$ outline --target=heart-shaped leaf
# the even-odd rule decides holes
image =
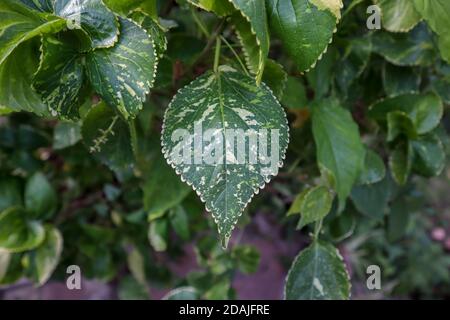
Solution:
[[[288,129],[286,116],[279,103],[265,84],[257,86],[252,78],[244,75],[227,66],[221,66],[215,73],[208,72],[179,91],[167,110],[164,120],[162,139],[163,152],[167,160],[186,183],[193,187],[218,225],[218,229],[223,245],[226,246],[232,231],[240,215],[253,196],[275,175],[282,164],[288,143]]]
[[[157,64],[157,58],[153,41],[151,37],[141,28],[135,23],[126,19],[120,18],[120,38],[117,44],[113,48],[99,49],[95,50],[87,55],[86,60],[87,73],[93,87],[102,97],[108,105],[116,107],[126,119],[135,117],[142,108],[142,104],[153,84],[156,72]]]
[[[266,0],[268,9],[270,26],[282,41],[284,47],[287,52],[294,60],[300,72],[307,71],[316,64],[326,50],[332,39],[333,34],[336,30],[336,26],[341,17],[340,10],[343,5],[341,0]]]

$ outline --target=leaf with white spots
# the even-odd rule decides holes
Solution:
[[[68,27],[72,29],[81,29],[88,37],[91,43],[92,48],[104,48],[113,46],[118,41],[119,31],[118,22],[116,16],[103,4],[102,0],[55,0],[54,7],[54,14],[67,20]]]
[[[84,73],[80,55],[75,45],[77,42],[68,34],[60,34],[53,36],[43,37],[41,51],[42,49],[41,62],[33,81],[33,87],[41,96],[43,101],[47,104],[53,115],[65,119],[79,119],[79,114],[78,110],[79,102],[79,95],[83,82]]]
[[[289,300],[345,300],[349,298],[351,285],[349,280],[349,276],[342,258],[337,249],[331,244],[316,240],[309,247],[305,249],[297,256],[292,265],[287,276],[285,288],[285,298]]]
[[[126,19],[120,18],[121,34],[118,42],[113,48],[99,49],[95,50],[87,55],[86,62],[87,74],[95,91],[111,106],[117,108],[126,119],[135,117],[141,109],[146,96],[153,84],[155,76],[157,64],[157,59],[155,49],[152,38],[141,28],[135,23]]]
[[[277,174],[284,158],[288,143],[288,127],[285,113],[279,103],[265,84],[257,86],[252,78],[244,75],[227,66],[222,66],[215,72],[208,72],[180,90],[166,111],[162,136],[163,152],[168,162],[197,193],[216,222],[223,245],[226,246],[232,231],[239,217],[252,198],[271,178]]]
[[[271,28],[280,38],[287,53],[292,57],[300,72],[307,71],[316,64],[326,50],[329,44],[332,40],[333,34],[336,30],[336,26],[341,17],[340,10],[343,5],[341,0],[266,0],[269,16],[269,20]]]

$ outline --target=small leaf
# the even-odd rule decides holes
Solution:
[[[307,71],[316,64],[326,50],[336,29],[336,25],[340,19],[340,10],[343,5],[341,0],[286,0],[282,1],[274,0],[266,0],[271,28],[280,38],[287,53],[292,56],[300,72]]]
[[[388,241],[393,242],[401,239],[406,233],[411,214],[410,207],[407,202],[404,198],[399,198],[392,204],[388,215],[387,226],[387,233],[386,231]]]
[[[78,48],[76,46],[76,39],[67,35],[60,34],[50,37],[43,37],[41,49],[41,62],[33,80],[33,88],[41,95],[42,99],[48,106],[52,114],[63,119],[72,119],[74,120],[79,118],[79,110],[78,112],[80,91],[82,86],[84,77],[83,68]]]
[[[42,244],[33,251],[34,255],[36,269],[37,275],[37,283],[41,285],[45,284],[51,276],[57,265],[59,261],[61,254],[63,246],[63,241],[61,233],[55,228],[51,226],[45,226],[45,239]]]
[[[103,4],[102,0],[55,0],[54,7],[54,11],[56,15],[68,20],[68,28],[80,29],[84,31],[90,39],[92,48],[105,48],[113,46],[117,41],[119,33],[119,29],[116,16]]]
[[[18,207],[12,207],[0,213],[0,250],[5,250],[9,252],[21,252],[33,249],[40,245],[44,241],[45,235],[45,231],[43,226],[39,222],[27,219],[28,214],[25,210]]]
[[[98,94],[100,94],[107,104],[118,109],[125,119],[134,118],[142,108],[142,104],[145,99],[147,94],[152,86],[156,71],[157,59],[152,38],[142,29],[135,23],[120,17],[120,26],[121,34],[118,42],[114,47],[105,49],[97,49],[87,54],[86,61],[87,73],[93,87]]]
[[[408,178],[411,171],[413,156],[411,144],[402,142],[398,145],[393,151],[390,156],[389,160],[389,164],[394,180],[400,185],[404,185],[407,181]]]
[[[260,255],[258,251],[255,247],[248,245],[238,245],[233,248],[232,254],[233,258],[237,261],[237,265],[240,271],[245,274],[250,274],[255,273],[258,269],[260,261]]]
[[[289,109],[303,109],[307,107],[308,101],[306,94],[306,90],[304,84],[297,78],[290,76],[287,79],[283,97],[281,101],[284,106]]]
[[[300,252],[294,261],[287,276],[285,288],[285,298],[289,300],[314,300],[318,299],[325,300],[344,300],[349,299],[351,286],[346,268],[342,258],[337,249],[330,244],[316,241],[307,248]]]
[[[340,209],[342,209],[353,185],[364,167],[365,150],[360,137],[358,127],[347,110],[339,106],[338,102],[331,99],[315,102],[312,107],[312,121],[314,138],[317,149],[317,161],[322,172],[325,169],[334,176],[335,188],[339,198],[340,204]]]
[[[363,170],[358,178],[358,184],[372,184],[381,181],[385,176],[386,171],[384,163],[380,156],[375,152],[369,149],[366,152],[364,166]]]
[[[55,33],[67,26],[65,20],[59,18],[48,14],[44,14],[37,11],[33,10],[22,3],[18,0],[2,0],[0,3],[0,65],[2,65],[13,50],[17,48],[22,43],[36,36],[48,33]]]
[[[288,142],[288,127],[285,113],[266,85],[256,86],[254,80],[226,66],[221,66],[216,73],[208,72],[180,90],[166,111],[162,136],[163,152],[167,160],[188,184],[192,186],[216,221],[223,245],[225,246],[240,215],[251,199],[278,171],[278,167],[282,165]],[[245,140],[249,140],[248,134],[258,140],[269,138],[271,142],[265,143],[267,156],[261,157],[261,148],[257,157],[257,148],[251,148],[256,161],[250,160],[251,155],[242,154],[234,149],[236,139],[240,136]],[[210,142],[211,147],[203,149],[194,146],[193,135],[198,135],[198,130],[210,133],[214,132],[214,136],[205,139]],[[192,155],[193,150],[195,158],[193,162],[191,157],[185,161],[179,161],[181,149]],[[232,137],[225,133],[229,131],[241,133]],[[207,165],[210,160],[216,165]],[[277,146],[277,150],[273,149],[272,145]],[[184,135],[176,137],[180,132]]]
[[[172,227],[180,238],[185,241],[189,240],[190,236],[189,224],[188,217],[186,212],[182,206],[178,206],[173,210],[172,211],[170,216],[170,220]]]
[[[102,102],[91,108],[85,118],[81,129],[83,141],[91,153],[101,161],[113,170],[117,171],[125,170],[131,168],[134,162],[130,131],[127,123],[121,119],[119,115],[114,112],[114,109]]]
[[[409,0],[376,0],[375,3],[379,5],[381,9],[382,17],[382,27],[391,32],[407,32],[417,25],[421,19],[420,14],[416,10],[413,1]]]
[[[55,191],[47,179],[42,173],[38,172],[28,179],[25,190],[25,205],[28,211],[33,213],[33,218],[40,219],[48,219],[55,213],[57,205],[57,196]]]
[[[148,235],[148,238],[154,250],[158,252],[162,252],[167,250],[168,232],[168,221],[165,219],[157,219],[150,223]]]
[[[136,281],[143,286],[146,286],[147,282],[146,278],[145,265],[145,261],[143,256],[139,250],[135,248],[133,248],[131,252],[128,254],[127,259],[128,268]]]
[[[414,152],[414,162],[413,167],[415,171],[424,176],[429,177],[434,176],[438,176],[442,171],[445,167],[445,163],[446,157],[444,149],[441,141],[436,134],[431,134],[424,136],[420,137],[416,140],[411,141],[411,145]]]
[[[308,189],[303,192],[296,198],[294,202],[295,206],[292,206],[288,213],[288,215],[295,213],[300,213],[301,217],[299,222],[296,229],[300,229],[309,224],[318,221],[322,219],[330,212],[332,205],[333,200],[333,196],[330,192],[327,187],[322,186],[318,186]]]
[[[406,114],[411,120],[418,135],[419,134],[424,134],[434,129],[439,124],[443,114],[443,105],[440,97],[431,92],[427,94],[407,94],[379,101],[370,107],[368,115],[374,119],[383,123],[386,119],[387,114],[394,111],[400,111]]]

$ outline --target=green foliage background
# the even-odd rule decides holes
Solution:
[[[241,241],[243,232],[252,232],[252,218],[262,214],[279,226],[281,241],[288,243],[295,254],[272,256],[285,266],[287,276],[284,295],[280,292],[279,299],[347,299],[351,296],[378,298],[446,298],[450,293],[450,219],[448,154],[450,150],[448,108],[450,101],[450,2],[446,0],[282,0],[187,0],[167,1],[145,0],[83,0],[82,12],[67,12],[72,0],[3,0],[0,4],[0,296],[24,278],[40,287],[50,281],[65,281],[68,265],[80,265],[84,277],[109,283],[120,299],[148,299],[155,290],[164,290],[168,299],[228,299],[240,297],[233,285],[236,278],[258,272],[261,249]],[[271,120],[266,123],[256,117],[257,126],[271,125],[286,131],[286,112],[290,135],[283,167],[272,181],[245,207],[252,195],[224,195],[236,207],[228,210],[212,206],[221,190],[202,188],[198,176],[189,181],[206,200],[210,214],[192,189],[178,177],[161,153],[161,138],[165,149],[172,148],[161,128],[177,128],[170,120],[197,101],[205,101],[193,95],[208,75],[214,79],[231,79],[237,83],[224,89],[214,83],[201,93],[210,100],[231,101],[233,90],[265,97],[263,102],[241,101],[247,110],[258,109]],[[366,267],[376,264],[382,270],[382,291],[366,291]],[[367,29],[368,7],[374,3],[380,7],[382,30]],[[195,257],[196,269],[183,276],[172,268],[185,256]],[[230,180],[233,185],[253,174],[241,171]],[[75,15],[81,14],[81,25],[71,26]],[[181,120],[188,127],[188,116]]]

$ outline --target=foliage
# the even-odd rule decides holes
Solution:
[[[311,243],[293,260],[284,289],[286,299],[349,299],[352,281],[364,281],[364,267],[378,263],[385,271],[395,294],[435,294],[427,288],[450,282],[448,275],[449,260],[443,256],[442,248],[428,238],[429,218],[421,192],[425,180],[444,174],[450,147],[445,113],[450,102],[450,2],[446,0],[373,0],[381,8],[383,30],[366,30],[366,9],[373,1],[347,0],[185,0],[169,1],[147,0],[1,0],[0,13],[0,286],[9,286],[25,276],[39,286],[51,279],[64,279],[67,265],[80,265],[85,277],[118,282],[118,296],[123,299],[149,299],[148,285],[173,289],[165,299],[227,299],[237,297],[232,284],[237,273],[256,273],[260,259],[259,251],[232,235],[236,225],[241,233],[255,212],[268,212],[289,230],[295,229]],[[181,163],[176,161],[182,146],[195,147],[195,141],[172,140],[178,129],[195,130],[198,123],[224,136],[228,130],[277,130],[278,149],[268,142],[270,154],[278,159],[276,166]],[[184,278],[169,270],[159,257],[175,259],[192,246],[200,270],[191,271]],[[433,264],[433,275],[416,275],[426,271],[425,263]]]

